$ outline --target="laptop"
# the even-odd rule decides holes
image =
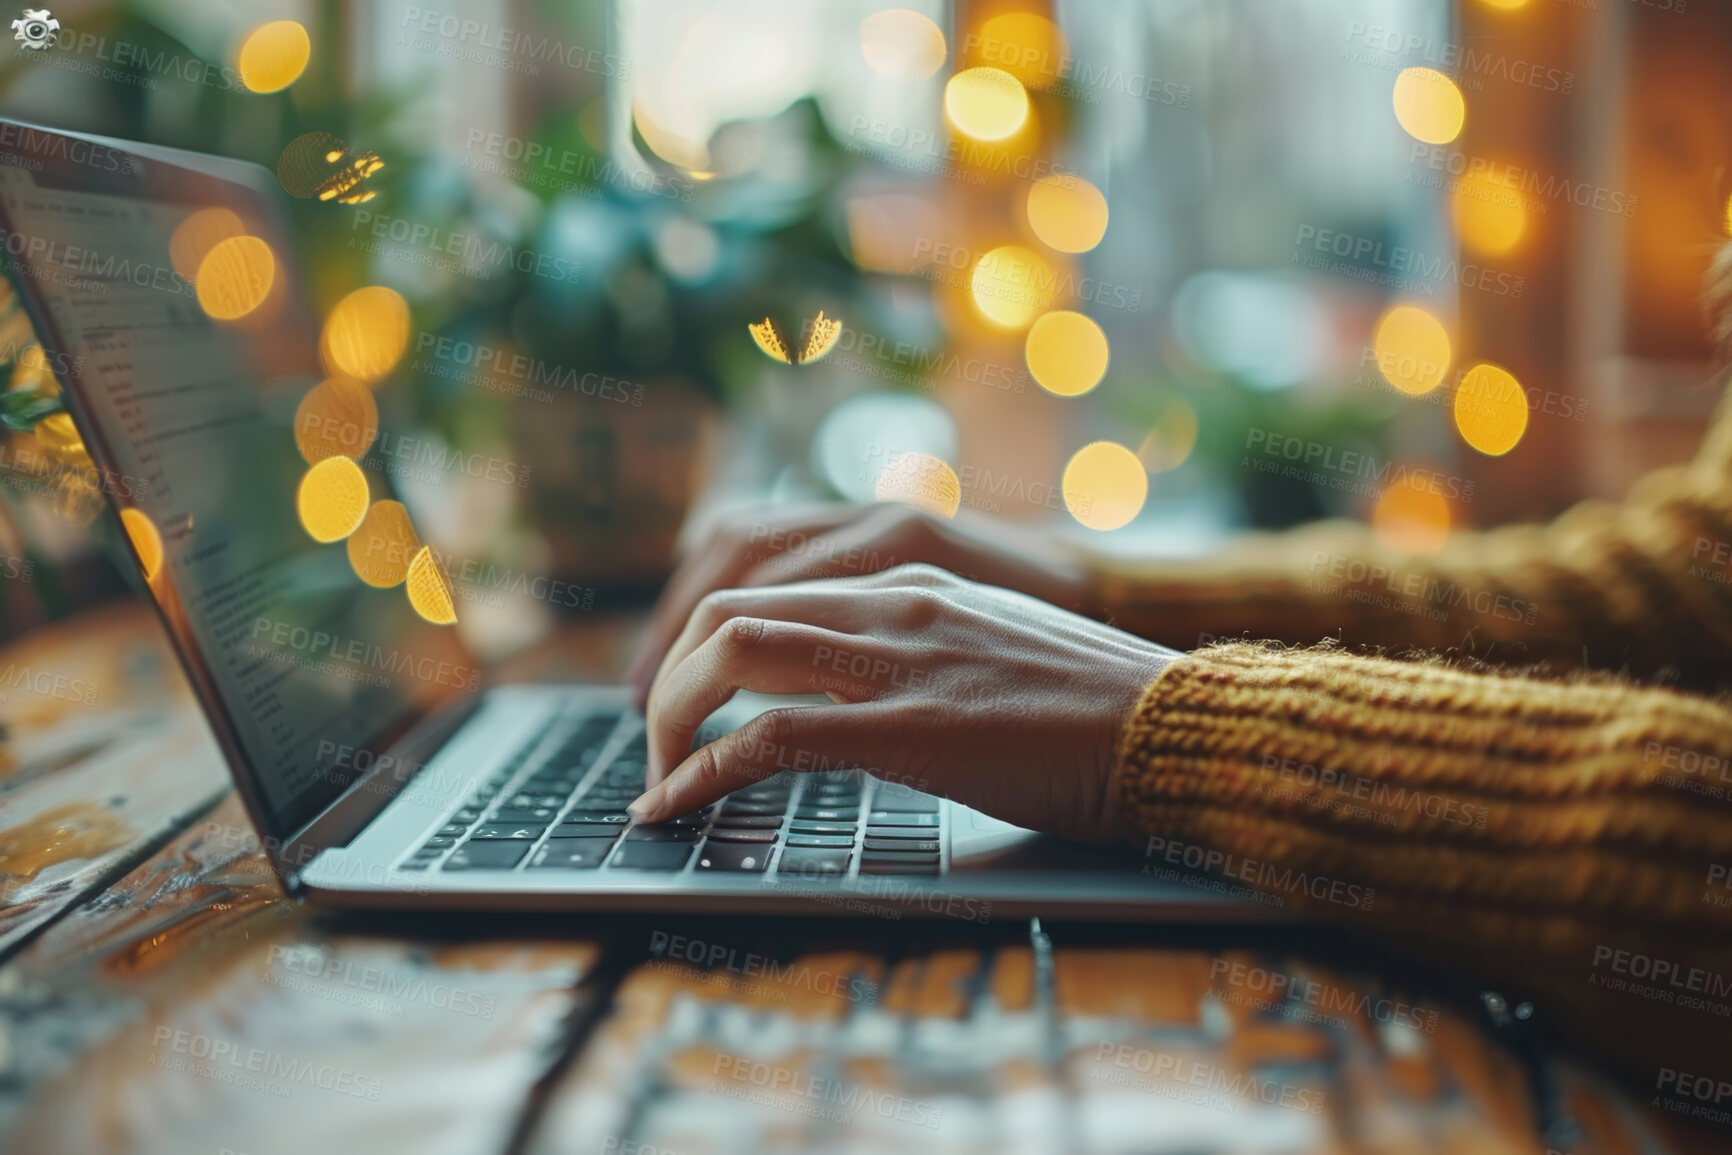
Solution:
[[[299,287],[272,173],[241,162],[0,120],[0,213],[5,259],[154,601],[285,890],[332,907],[622,911],[767,912],[983,919],[1048,915],[1126,920],[1267,921],[1279,912],[1171,866],[1190,858],[1085,848],[1007,825],[946,799],[851,768],[788,768],[696,813],[654,826],[632,823],[625,809],[644,787],[645,727],[622,686],[490,684],[454,628],[421,614],[403,589],[363,582],[341,542],[316,542],[297,514],[297,490],[310,465],[296,446],[296,407],[322,378],[319,327]],[[262,304],[236,319],[214,320],[189,269],[183,224],[198,213],[263,242],[269,256],[240,285],[270,283]],[[743,694],[705,725],[701,744],[767,707],[769,701]],[[395,497],[392,472],[361,456],[370,501]]]

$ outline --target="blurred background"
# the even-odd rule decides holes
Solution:
[[[427,0],[427,4],[141,0],[24,10],[0,53],[0,114],[26,121],[238,157],[276,172],[299,244],[293,258],[327,326],[395,335],[354,378],[372,497],[400,499],[442,569],[465,641],[494,657],[541,638],[561,616],[645,602],[666,572],[682,525],[739,501],[884,500],[1037,523],[1103,551],[1180,556],[1209,550],[1237,531],[1338,516],[1366,520],[1401,549],[1433,551],[1460,529],[1546,516],[1587,495],[1618,496],[1643,470],[1689,457],[1719,390],[1699,298],[1703,270],[1732,227],[1732,7],[1700,0],[937,0],[896,8],[858,0]],[[7,440],[0,456],[0,553],[26,577],[0,584],[6,635],[128,590],[137,578],[15,297],[0,318]],[[176,265],[187,278],[240,224],[207,219],[175,233]],[[52,43],[29,45],[30,22],[52,20]]]

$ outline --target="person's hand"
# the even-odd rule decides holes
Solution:
[[[1176,656],[1174,652],[1019,593],[972,583],[927,565],[912,565],[869,576],[712,593],[703,599],[667,655],[653,685],[648,706],[649,788],[630,808],[639,821],[658,821],[696,809],[786,768],[862,767],[874,775],[949,797],[1013,824],[1092,842],[1115,842],[1127,833],[1112,778],[1118,735],[1146,685]],[[772,694],[826,693],[832,703],[773,709],[687,756],[700,725],[741,688]]]
[[[720,589],[757,587],[828,577],[864,575],[919,561],[996,586],[1023,592],[1066,609],[1084,610],[1089,588],[1086,567],[1049,539],[1004,522],[967,516],[948,522],[901,504],[811,506],[797,511],[735,515],[723,520],[677,569],[662,596],[626,676],[638,708],[645,705],[653,675],[700,600]]]

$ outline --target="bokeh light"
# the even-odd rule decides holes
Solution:
[[[343,456],[359,461],[371,446],[377,434],[379,421],[377,404],[369,388],[357,381],[339,377],[329,379],[309,390],[297,407],[294,422],[294,437],[303,459],[312,465],[333,456]]]
[[[257,236],[243,235],[228,238],[214,245],[199,264],[196,280],[196,295],[201,306],[212,319],[227,321],[240,319],[258,308],[268,296],[275,279],[275,259],[268,245]]]
[[[1487,6],[1502,10],[1516,10],[1526,6],[1529,0],[1482,0]]]
[[[1063,472],[1062,487],[1066,507],[1077,521],[1086,527],[1101,531],[1118,529],[1133,520],[1143,507],[1148,491],[1148,475],[1136,454],[1124,446],[1108,441],[1097,441],[1081,448],[1070,459]]]
[[[1412,553],[1435,553],[1444,545],[1450,532],[1452,517],[1448,501],[1433,490],[1430,472],[1422,470],[1404,477],[1387,488],[1378,498],[1371,512],[1371,523],[1379,540],[1389,548]]]
[[[1409,305],[1397,305],[1384,312],[1375,331],[1373,349],[1379,371],[1388,383],[1401,392],[1416,396],[1428,393],[1443,381],[1451,363],[1452,351],[1450,338],[1442,323],[1424,309]]]
[[[967,69],[952,76],[945,89],[945,110],[951,124],[959,132],[982,141],[998,141],[1014,135],[1028,121],[1030,106],[1027,92],[1016,78],[1001,68],[980,67]]]
[[[898,79],[922,79],[933,75],[942,65],[948,53],[945,37],[938,25],[925,15],[908,9],[888,9],[873,14],[862,21],[859,30],[861,49],[867,64],[880,75]]]
[[[1051,266],[1037,254],[1021,246],[1008,245],[995,248],[984,254],[975,267],[971,279],[971,293],[978,311],[990,322],[1005,329],[1021,330],[1048,307],[1049,302],[1045,287],[1056,284],[1056,277]]]
[[[422,548],[405,506],[393,499],[373,502],[357,529],[347,538],[346,551],[353,570],[364,583],[377,588],[392,588],[407,580],[411,564]]]
[[[1196,445],[1199,431],[1199,421],[1194,408],[1183,399],[1175,397],[1169,400],[1155,424],[1138,448],[1137,457],[1147,472],[1154,474],[1169,471],[1183,464],[1189,457]]]
[[[363,150],[351,153],[345,141],[327,132],[315,131],[298,137],[288,143],[279,157],[277,173],[280,184],[290,195],[303,199],[314,198],[349,205],[364,203],[374,198],[376,190],[364,186],[385,165],[375,152]]]
[[[946,461],[956,458],[959,440],[954,417],[941,405],[924,395],[904,392],[875,391],[855,395],[840,402],[825,415],[811,440],[812,469],[846,500],[858,502],[875,501],[877,479],[888,460],[907,452],[920,452]]]
[[[1507,370],[1492,363],[1479,363],[1468,371],[1457,388],[1453,409],[1455,424],[1462,438],[1476,450],[1490,456],[1506,454],[1519,443],[1527,427],[1529,413],[1526,392],[1518,380]]]
[[[272,93],[286,88],[302,75],[310,59],[311,45],[308,33],[302,25],[292,19],[267,23],[254,30],[243,43],[237,57],[237,71],[243,84],[254,93]]]
[[[410,311],[402,296],[390,288],[371,286],[353,291],[338,302],[326,319],[321,338],[321,350],[327,370],[371,384],[389,374],[406,351],[410,333]]]
[[[1029,89],[1040,90],[1051,86],[1066,76],[1069,47],[1065,37],[1053,22],[1035,12],[1011,11],[993,16],[982,25],[977,35],[968,40],[974,52],[970,59],[1006,70]]]
[[[1457,182],[1452,201],[1454,219],[1462,243],[1477,252],[1488,255],[1507,253],[1520,242],[1526,230],[1527,214],[1520,195],[1516,190],[1482,172],[1467,174]]]
[[[1437,70],[1421,67],[1410,67],[1401,72],[1395,81],[1392,100],[1395,114],[1402,128],[1412,136],[1425,143],[1444,144],[1455,140],[1462,130],[1466,111],[1465,101],[1459,88],[1451,78]]]
[[[947,462],[933,455],[917,452],[905,452],[890,460],[879,474],[875,484],[875,497],[878,501],[903,503],[944,518],[953,518],[959,509],[961,498],[960,482],[955,472]]]
[[[151,519],[139,509],[130,507],[120,511],[120,521],[136,553],[143,576],[147,582],[153,581],[160,571],[164,557],[164,547],[160,533]]]
[[[1030,186],[1027,201],[1027,215],[1031,227],[1039,239],[1053,249],[1068,253],[1086,252],[1098,245],[1107,228],[1109,215],[1107,201],[1098,188],[1085,179],[1071,175],[1048,175]]]
[[[169,245],[171,265],[180,276],[189,281],[195,282],[204,259],[218,243],[245,233],[245,226],[237,214],[226,207],[214,206],[194,211],[181,221],[171,235]]]
[[[406,580],[406,590],[409,602],[417,614],[430,623],[438,625],[452,625],[457,619],[453,594],[449,580],[429,546],[422,546],[409,565]]]
[[[1098,324],[1084,314],[1068,311],[1055,311],[1044,314],[1030,328],[1025,345],[1025,357],[1031,375],[1045,390],[1060,396],[1071,397],[1087,393],[1102,381],[1111,357],[1108,340]]]
[[[369,489],[365,475],[354,461],[342,456],[333,456],[311,467],[299,485],[296,498],[298,515],[304,529],[316,542],[329,543],[342,540],[359,526],[368,509]]]

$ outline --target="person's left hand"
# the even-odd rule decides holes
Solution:
[[[913,564],[870,576],[712,593],[703,599],[664,660],[649,692],[649,789],[631,808],[639,821],[658,821],[695,809],[786,768],[863,767],[870,773],[943,795],[1017,825],[1091,842],[1115,842],[1126,834],[1112,778],[1118,735],[1146,686],[1176,656],[1175,652],[1021,594],[965,581],[933,567]],[[773,709],[685,757],[702,722],[741,689],[773,694],[826,693],[832,704]]]

